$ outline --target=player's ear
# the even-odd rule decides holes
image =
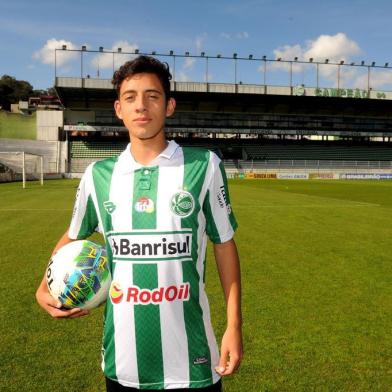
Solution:
[[[119,119],[122,119],[121,106],[119,99],[118,101],[117,99],[114,103],[114,107],[116,115]]]
[[[169,98],[168,103],[167,101],[166,113],[166,117],[169,117],[174,113],[176,105],[176,102],[174,98]]]

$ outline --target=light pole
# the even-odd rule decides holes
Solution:
[[[265,87],[266,85],[266,74],[267,60],[265,55],[263,55],[263,60],[264,64],[263,71],[263,83]]]
[[[83,45],[82,48],[81,53],[80,51],[81,57],[81,79],[83,79],[83,52],[86,51],[86,46]]]
[[[235,53],[233,54],[234,62],[234,70],[235,76],[234,74],[235,78],[235,86],[237,83],[237,53]]]

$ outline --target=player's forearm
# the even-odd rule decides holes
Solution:
[[[237,328],[241,327],[242,322],[241,307],[241,278],[239,260],[238,254],[234,240],[231,240],[222,244],[215,244],[214,249],[215,257],[221,282],[224,292],[227,309],[227,326]]]

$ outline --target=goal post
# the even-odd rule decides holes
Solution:
[[[12,152],[0,152],[0,182],[18,181],[22,181],[22,187],[26,188],[26,182],[30,180],[38,180],[42,186],[43,184],[43,156],[38,154],[27,153],[23,151],[16,151]]]

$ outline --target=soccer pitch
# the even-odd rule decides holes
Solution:
[[[392,374],[392,181],[320,181],[236,180],[229,183],[232,205],[240,227],[235,236],[241,257],[243,290],[244,342],[245,354],[239,373],[224,380],[225,392],[295,391],[391,391]],[[1,307],[0,356],[0,391],[104,391],[104,382],[100,368],[100,349],[102,325],[102,308],[94,310],[88,317],[72,320],[53,320],[40,309],[35,301],[35,291],[41,279],[52,249],[69,224],[77,184],[76,180],[48,180],[43,187],[36,183],[28,183],[24,191],[19,183],[0,184],[0,225],[1,240],[0,263],[2,274],[0,289],[4,295]],[[219,341],[225,326],[225,308],[222,292],[210,248],[207,266],[207,284],[214,327]]]

